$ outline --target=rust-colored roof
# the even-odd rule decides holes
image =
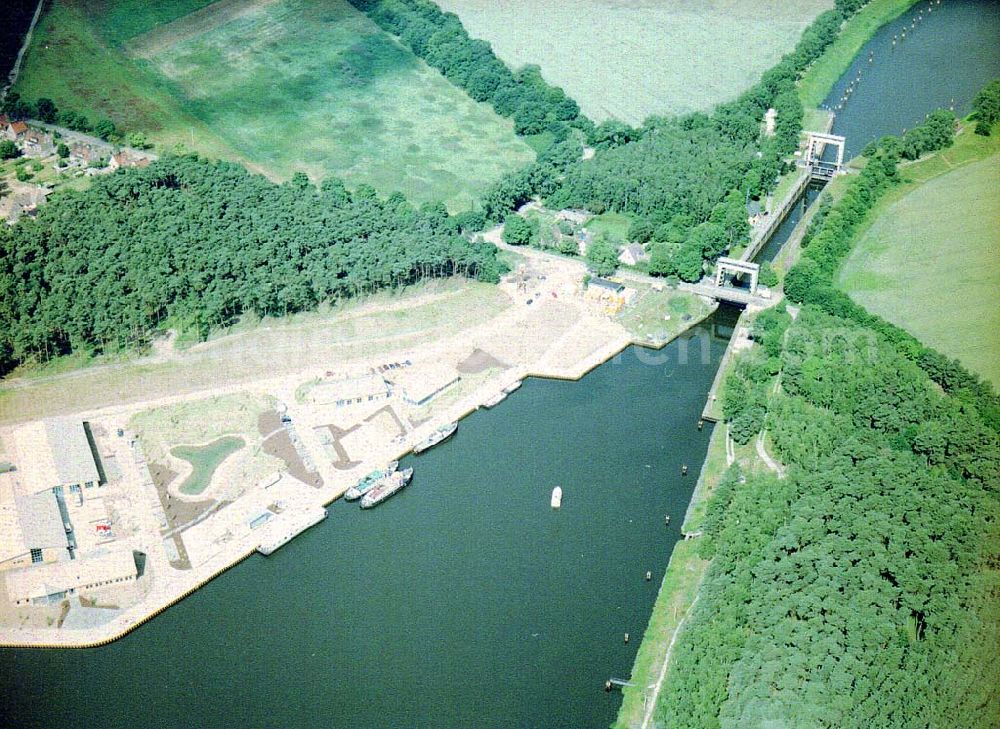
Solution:
[[[18,122],[13,122],[9,125],[14,134],[20,135],[28,131],[28,127],[25,123],[21,121],[16,121]]]

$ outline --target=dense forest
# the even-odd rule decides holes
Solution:
[[[1000,637],[1000,445],[997,400],[991,389],[963,368],[857,306],[832,287],[832,273],[849,250],[864,215],[898,178],[897,161],[951,144],[955,119],[939,112],[903,139],[887,137],[866,150],[867,164],[837,203],[824,205],[812,226],[800,261],[788,276],[789,298],[804,303],[795,320],[783,306],[758,315],[752,329],[759,346],[743,357],[725,383],[724,412],[734,439],[745,444],[765,426],[776,454],[788,467],[788,476],[742,475],[734,465],[709,503],[700,550],[712,563],[674,659],[657,712],[665,727],[807,726],[812,727],[994,727],[1000,724],[1000,668],[995,660]]]
[[[767,424],[776,453],[790,468],[786,479],[753,474],[742,479],[736,466],[717,490],[706,518],[701,553],[713,560],[682,640],[677,643],[659,712],[665,727],[807,726],[812,727],[997,727],[1000,675],[994,654],[1000,642],[1000,546],[998,484],[1000,480],[1000,440],[976,413],[937,389],[918,367],[865,327],[806,306],[795,320],[776,312],[755,335],[780,345],[781,391],[766,403]]]
[[[145,343],[153,329],[166,323],[205,334],[247,312],[272,316],[313,308],[317,303],[409,283],[425,277],[457,274],[497,281],[500,271],[493,246],[473,245],[459,233],[467,216],[449,217],[443,206],[426,206],[417,210],[398,194],[382,200],[365,185],[349,193],[338,179],[327,179],[318,190],[301,174],[280,186],[233,163],[212,163],[193,157],[174,157],[97,179],[87,191],[55,194],[36,216],[12,227],[0,225],[0,374],[23,361],[76,351],[97,352]]]

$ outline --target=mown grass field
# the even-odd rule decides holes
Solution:
[[[497,116],[488,105],[475,103],[343,0],[225,0],[209,5],[203,0],[154,5],[136,0],[58,0],[44,20],[18,88],[26,98],[48,95],[60,105],[99,118],[107,115],[125,128],[148,130],[156,142],[183,145],[214,156],[239,158],[279,179],[301,170],[317,180],[334,173],[353,186],[365,183],[386,194],[397,189],[416,202],[444,201],[454,210],[470,208],[477,193],[502,174],[531,161],[535,152],[513,134],[512,123]]]
[[[960,136],[955,148],[901,170],[912,181],[874,210],[872,221],[839,273],[839,284],[858,303],[909,331],[927,344],[955,358],[1000,388],[1000,342],[995,334],[1000,328],[1000,310],[994,304],[1000,285],[1000,231],[997,226],[1000,215],[1000,141],[975,136],[969,131]]]
[[[618,0],[517,0],[501,3],[490,0],[438,0],[441,8],[457,13],[472,36],[489,40],[498,56],[515,68],[528,63],[539,64],[545,79],[564,88],[596,122],[613,117],[636,124],[652,114],[669,114],[709,109],[717,103],[734,97],[757,81],[761,73],[779,60],[798,40],[802,31],[819,13],[833,6],[832,0],[666,0],[622,3]]]

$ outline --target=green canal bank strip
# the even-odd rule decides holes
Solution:
[[[623,702],[614,726],[618,729],[630,729],[649,726],[661,687],[669,670],[672,650],[687,617],[696,603],[703,580],[712,561],[698,554],[703,522],[717,488],[732,467],[741,472],[755,472],[768,468],[751,443],[740,447],[729,438],[728,426],[721,421],[714,425],[707,452],[681,530],[684,537],[674,547],[665,573],[627,685],[622,687]],[[717,374],[715,383],[725,383],[741,356],[730,346]],[[723,392],[715,401],[710,393],[706,409],[719,414],[721,420]],[[737,339],[740,329],[748,325],[753,316],[745,311],[732,338]]]
[[[767,467],[755,449],[749,446],[736,447],[729,438],[728,428],[721,420],[722,398],[719,391],[739,359],[732,346],[727,351],[705,406],[705,413],[720,420],[714,427],[706,457],[682,527],[685,539],[675,544],[627,685],[622,688],[623,702],[614,726],[618,729],[631,729],[650,726],[661,688],[669,673],[672,650],[686,618],[697,601],[705,575],[712,561],[699,556],[698,544],[702,523],[716,489],[735,460],[744,468],[755,471]],[[844,24],[837,38],[805,73],[799,83],[799,96],[805,110],[805,128],[830,128],[833,116],[818,107],[864,46],[881,27],[899,16],[915,4],[918,0],[873,0]],[[798,260],[801,242],[819,207],[814,204],[805,214],[773,262],[781,278]],[[832,201],[839,199],[846,189],[846,178],[836,178],[823,193]],[[795,169],[781,180],[778,189],[791,186],[799,172]],[[732,339],[737,340],[739,327],[748,320],[744,314]],[[767,433],[759,441],[763,450]]]
[[[805,109],[818,108],[837,81],[850,66],[859,52],[882,26],[898,17],[915,4],[919,0],[873,0],[845,23],[837,38],[805,73],[799,83],[799,96]]]
[[[706,510],[723,514],[730,507],[714,503],[710,489],[727,479],[726,502],[743,502],[730,519],[727,551],[728,571],[721,575],[700,557],[719,552],[688,547],[704,539],[719,540],[718,524],[674,554],[650,623],[649,646],[642,644],[617,727],[647,726],[654,712],[667,725],[687,726],[697,716],[730,725],[868,726],[889,715],[926,717],[927,725],[996,725],[996,672],[990,656],[1000,622],[992,601],[1000,575],[989,563],[988,511],[998,506],[989,486],[996,478],[996,397],[980,389],[962,385],[959,371],[937,386],[934,353],[911,354],[913,342],[839,304],[816,282],[812,305],[794,322],[777,323],[780,337],[762,348],[775,359],[777,376],[790,379],[787,395],[776,381],[766,381],[766,412],[755,425],[757,453],[769,466],[767,426],[775,428],[778,448],[798,470],[791,480],[762,479],[760,470],[747,471],[748,483],[728,477],[719,447],[726,442],[718,425],[683,532],[701,532]],[[934,151],[915,163],[898,163],[899,181],[872,190],[875,202],[855,224],[861,186],[879,178],[878,166],[838,184],[825,238],[818,234],[795,284],[802,291],[803,271],[841,258],[891,206],[929,180],[996,154],[997,138],[973,135],[973,122],[966,118],[953,146]],[[802,342],[847,337],[860,320],[854,343],[869,360],[861,369],[840,348],[801,362]],[[904,688],[873,688],[872,673],[884,670],[865,650],[878,631],[898,631],[900,639],[882,644],[896,667],[884,680]],[[883,540],[894,544],[880,564],[883,583],[871,580],[864,569],[843,570]],[[700,605],[695,627],[684,623],[703,593],[682,580],[685,569],[715,583]],[[968,543],[950,557],[929,546],[941,533]],[[903,512],[935,509],[949,512],[897,529]],[[906,570],[928,570],[934,579],[898,586],[891,576]],[[871,417],[899,390],[910,393],[892,407],[893,419],[882,423]],[[821,629],[837,636],[846,624],[845,638],[831,643],[806,637]],[[892,139],[871,152],[870,166],[884,164]],[[667,665],[679,634],[681,653],[695,663]],[[944,438],[941,450],[928,450],[925,432]],[[924,610],[934,610],[934,625],[924,624]],[[849,704],[837,704],[837,693],[853,696]],[[916,696],[914,685],[925,686],[927,695]],[[940,496],[961,493],[954,504]],[[824,594],[822,612],[811,607]],[[802,696],[815,690],[815,704]],[[826,524],[817,533],[805,525]],[[828,688],[847,679],[850,687]],[[668,697],[655,706],[662,688]],[[925,606],[910,614],[908,604]],[[928,591],[940,593],[931,604]]]

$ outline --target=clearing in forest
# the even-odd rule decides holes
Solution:
[[[832,0],[597,0],[516,0],[500,3],[490,0],[437,0],[443,9],[457,13],[472,36],[490,41],[497,55],[513,67],[537,63],[547,81],[563,88],[593,120],[600,121],[613,117],[636,125],[652,114],[672,114],[711,109],[715,104],[736,97],[796,44],[806,26],[819,14],[833,6]]]
[[[181,144],[213,156],[238,158],[280,179],[302,170],[316,180],[335,173],[353,187],[365,182],[385,194],[398,190],[415,202],[445,201],[452,210],[468,209],[477,195],[502,174],[532,161],[535,152],[513,133],[512,123],[496,115],[490,106],[473,100],[343,0],[184,0],[164,5],[133,0],[56,0],[42,20],[17,89],[27,98],[52,97],[60,107],[83,113],[93,121],[109,116],[125,129],[146,131],[155,142]]]
[[[1000,310],[993,303],[1000,284],[1000,259],[996,254],[1000,239],[996,223],[1000,218],[1000,154],[996,154],[933,178],[880,211],[880,215],[862,237],[840,273],[840,285],[862,306],[914,334],[922,341],[959,361],[1000,388],[1000,342],[995,335],[1000,328]]]

